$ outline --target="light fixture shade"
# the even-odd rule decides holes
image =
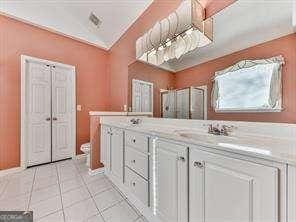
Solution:
[[[196,0],[184,0],[177,9],[166,18],[157,23],[147,32],[136,41],[136,59],[143,58],[144,53],[148,53],[152,50],[157,50],[161,45],[165,45],[168,40],[174,39],[179,35],[192,28],[198,31],[199,34],[198,43],[195,43],[196,47],[203,47],[207,45],[213,41],[213,19],[205,19],[205,10],[200,3]],[[148,58],[150,56],[144,56],[144,58]],[[172,48],[176,47],[174,45]]]

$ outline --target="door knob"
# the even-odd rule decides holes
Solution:
[[[47,120],[45,121],[50,121],[52,119],[49,117],[45,119]]]
[[[202,162],[194,162],[194,166],[199,168],[203,168],[204,166]]]
[[[56,121],[58,119],[55,117],[53,117],[53,121]]]
[[[180,161],[185,162],[187,160],[185,158],[181,156],[182,157],[178,157],[177,160]]]

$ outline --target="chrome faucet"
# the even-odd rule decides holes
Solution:
[[[140,119],[138,118],[134,118],[130,119],[130,122],[134,125],[138,125],[140,123]]]
[[[220,128],[218,123],[216,126],[213,126],[213,124],[209,124],[208,127],[208,133],[211,134],[216,135],[220,135],[229,136],[230,132],[232,132],[234,127],[235,126],[232,126],[222,125]]]

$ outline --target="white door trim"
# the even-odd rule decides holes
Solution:
[[[22,169],[28,168],[27,167],[27,153],[28,149],[26,146],[26,139],[27,139],[25,135],[26,125],[25,126],[26,120],[26,116],[25,112],[26,108],[26,74],[26,62],[30,61],[33,62],[39,62],[54,66],[58,66],[66,68],[71,69],[74,76],[74,86],[76,86],[76,75],[75,66],[73,66],[56,62],[37,58],[28,56],[26,55],[21,55],[21,131],[20,129],[21,133],[20,156],[20,165]],[[76,155],[76,87],[73,87],[73,92],[74,96],[73,99],[73,103],[75,107],[75,111],[71,122],[72,127],[74,136],[73,137],[73,148],[72,157],[73,159]]]

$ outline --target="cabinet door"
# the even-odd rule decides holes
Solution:
[[[190,180],[189,187],[189,202],[190,222],[278,222],[278,169],[245,161],[214,154],[195,149],[190,151],[189,176]]]
[[[100,158],[101,156],[101,163],[103,163],[106,171],[110,171],[110,136],[110,127],[102,126],[101,129],[101,143],[100,147],[101,153]]]
[[[151,206],[153,212],[162,222],[188,222],[188,172],[187,147],[166,142],[161,140],[157,140],[152,147],[152,156],[150,159],[150,173],[151,177],[150,181],[151,185],[150,184],[151,196],[150,194]]]
[[[114,128],[112,128],[111,137],[111,159],[110,172],[113,177],[114,178],[120,182],[124,183],[123,182],[123,137],[123,130]]]

